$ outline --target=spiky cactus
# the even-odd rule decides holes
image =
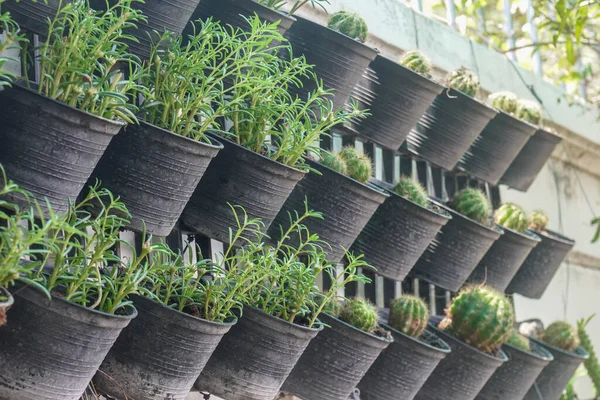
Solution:
[[[378,314],[376,308],[369,301],[357,298],[352,299],[347,299],[342,306],[338,316],[339,319],[357,328],[366,332],[372,332],[378,327]]]
[[[324,312],[337,318],[342,307],[341,298],[335,297],[328,300],[322,310]],[[324,293],[323,295],[319,296],[315,299],[316,306],[318,309],[322,305],[326,298]]]
[[[459,213],[480,223],[487,223],[490,217],[491,209],[487,196],[479,189],[467,188],[456,193],[450,204],[453,209]]]
[[[513,330],[508,338],[506,342],[507,343],[515,347],[525,351],[531,351],[530,343],[528,338],[525,336],[519,333],[517,330],[513,329]]]
[[[580,345],[580,340],[574,327],[568,323],[563,321],[556,321],[549,325],[540,336],[541,340],[548,344],[562,349],[568,351],[573,351]]]
[[[366,183],[372,175],[372,162],[369,156],[361,152],[350,146],[343,148],[339,155],[346,163],[347,175],[354,179],[355,179],[362,183]]]
[[[595,389],[596,397],[600,397],[600,365],[592,342],[586,330],[585,329],[587,325],[595,315],[595,314],[587,319],[582,319],[577,322],[578,334],[582,347],[588,352],[589,356],[584,362],[584,365],[592,382]]]
[[[427,326],[429,315],[428,308],[421,298],[410,295],[404,295],[394,300],[390,308],[389,315],[389,325],[393,328],[409,336],[417,338],[421,336]]]
[[[531,213],[529,229],[540,232],[546,231],[547,225],[549,221],[547,214],[541,210],[536,210]]]
[[[426,208],[428,201],[428,195],[426,189],[418,182],[410,177],[404,176],[399,179],[398,183],[394,186],[393,190],[399,195],[420,205]]]
[[[505,296],[489,287],[483,286],[474,286],[463,289],[451,304],[447,311],[447,330],[466,343],[484,352],[491,353],[497,350],[507,340],[513,329],[514,318],[511,303]]]
[[[446,80],[447,85],[471,97],[475,97],[478,92],[480,88],[480,84],[479,79],[473,72],[466,68],[463,67],[459,69],[451,72],[447,75]]]
[[[491,94],[488,99],[491,105],[496,108],[510,114],[514,114],[516,111],[518,102],[518,98],[514,93],[506,91]]]
[[[320,163],[342,174],[347,175],[347,166],[345,160],[338,154],[334,154],[327,152],[321,152],[321,158]]]
[[[517,103],[515,114],[516,117],[536,125],[539,125],[542,119],[542,109],[538,103],[530,100],[519,99]]]
[[[366,22],[358,14],[345,11],[339,11],[332,15],[328,23],[328,27],[362,43],[366,41],[368,33],[368,28]]]
[[[522,233],[526,232],[530,223],[529,219],[523,210],[523,209],[516,205],[511,203],[505,203],[496,210],[494,214],[494,219],[497,224],[509,229]]]
[[[407,68],[408,68],[417,73],[424,75],[429,75],[432,68],[431,62],[428,58],[418,51],[414,50],[408,52],[403,55],[400,61],[400,64]]]

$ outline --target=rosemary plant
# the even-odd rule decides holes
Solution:
[[[328,12],[323,4],[330,4],[329,0],[296,0],[287,13],[292,16],[297,10],[301,8],[305,5],[310,2],[310,3],[314,9],[318,5],[323,11]],[[275,10],[281,10],[288,2],[284,0],[259,0],[258,2],[263,5]]]
[[[0,0],[0,89],[4,86],[9,86],[11,82],[15,79],[15,74],[5,70],[5,65],[11,61],[16,61],[14,58],[7,55],[7,51],[17,48],[19,43],[25,41],[25,37],[21,32],[17,23],[13,20],[8,12],[2,12],[2,4],[5,0]]]

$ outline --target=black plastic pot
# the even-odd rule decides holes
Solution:
[[[82,394],[120,333],[138,313],[131,307],[129,315],[112,315],[79,306],[53,295],[51,302],[43,293],[31,288],[20,288],[14,291],[15,303],[11,310],[9,323],[0,328],[0,398],[4,400],[38,400],[78,400]]]
[[[527,352],[505,343],[502,348],[507,355],[509,360],[498,368],[475,399],[479,400],[522,400],[540,373],[553,359],[552,355],[545,349],[534,342],[530,341],[532,352]]]
[[[525,260],[508,286],[506,292],[509,293],[517,293],[527,297],[537,299],[541,298],[547,287],[550,283],[567,254],[574,246],[575,242],[555,232],[549,231],[542,233],[536,232],[542,241],[533,249]]]
[[[459,164],[459,168],[474,176],[491,184],[496,185],[532,135],[536,132],[537,127],[500,111],[496,117],[492,119],[464,155]]]
[[[112,138],[117,134],[124,124],[99,117],[76,109],[38,94],[15,83],[11,88],[0,91],[0,118],[2,125],[0,132],[0,162],[4,167],[8,177],[24,189],[30,192],[40,203],[42,210],[46,210],[45,197],[57,214],[67,211],[69,201],[75,201]],[[21,198],[9,198],[28,208],[28,203]]]
[[[95,385],[98,391],[120,400],[142,400],[185,399],[221,339],[235,323],[217,323],[198,318],[178,311],[143,297],[135,296],[132,299],[139,315],[121,334],[103,362],[94,379]]]
[[[99,179],[105,187],[120,197],[133,216],[129,227],[136,231],[142,231],[145,222],[146,231],[158,236],[167,236],[172,230],[209,164],[223,146],[213,138],[210,143],[192,140],[152,125],[142,122],[137,126],[130,126],[120,132],[112,141],[92,175],[92,180]]]
[[[450,346],[451,351],[446,357],[442,359],[414,398],[418,400],[473,400],[498,368],[509,359],[501,349],[497,355],[487,354],[461,341],[452,335],[430,324],[430,329]]]
[[[364,254],[366,261],[377,269],[378,274],[397,281],[402,281],[406,276],[434,238],[438,232],[451,218],[449,214],[442,211],[438,212],[421,206],[389,190],[389,196],[379,207],[353,244],[350,250],[356,254]],[[377,184],[389,189],[394,186],[382,182]]]
[[[517,271],[535,246],[541,242],[540,238],[530,231],[524,234],[515,231],[510,229],[504,228],[504,234],[497,240],[496,240],[472,273],[468,280],[473,283],[483,283],[494,288],[500,292],[504,292]]]
[[[240,146],[224,138],[219,138],[224,147],[210,164],[193,194],[182,215],[183,224],[192,231],[223,242],[229,242],[229,228],[236,229],[236,221],[229,204],[242,206],[250,219],[260,218],[267,229],[296,185],[304,176],[306,172],[280,163]]]
[[[281,386],[309,343],[321,329],[309,328],[287,322],[250,307],[245,307],[242,317],[223,338],[195,384],[195,388],[229,400],[271,400],[275,398]]]
[[[333,90],[335,95],[333,99],[334,110],[343,108],[352,91],[369,65],[375,58],[377,54],[376,50],[334,30],[303,18],[296,16],[297,20],[287,32],[285,36],[292,46],[295,55],[305,57],[308,64],[314,65],[313,71],[323,82],[325,89]],[[305,98],[311,92],[315,90],[316,84],[314,80],[306,79],[300,88],[293,87],[289,89],[301,98]]]
[[[386,325],[382,326],[390,331],[394,340],[379,356],[358,385],[362,400],[412,400],[422,386],[438,364],[450,351],[450,346],[430,331],[426,330],[420,339],[413,338],[393,329]]]
[[[380,354],[392,341],[360,330],[346,323],[323,313],[320,320],[328,326],[311,342],[283,385],[282,390],[306,400],[347,400],[354,389]]]
[[[382,146],[392,150],[398,150],[413,127],[438,94],[442,91],[443,87],[437,83],[383,56],[378,55],[365,73],[352,92],[352,97],[357,99],[361,109],[369,109],[371,116],[365,119],[359,119],[352,125],[358,134]]]
[[[2,12],[10,12],[12,19],[19,24],[20,28],[45,37],[47,36],[49,25],[47,20],[53,20],[61,7],[71,2],[70,0],[55,0],[37,1],[7,0],[2,3]]]
[[[560,136],[542,129],[538,129],[519,153],[508,169],[501,178],[499,182],[521,191],[527,191],[556,147],[562,140]]]
[[[421,117],[418,123],[407,137],[407,146],[410,151],[438,166],[452,171],[463,155],[490,121],[497,115],[496,111],[485,104],[473,98],[453,89],[445,90],[436,97],[432,104]]]
[[[452,218],[438,233],[436,237],[417,262],[412,271],[416,276],[452,292],[458,291],[465,282],[495,241],[502,235],[503,231],[496,226],[491,227],[476,222],[439,203],[435,203],[447,212],[451,214]]]
[[[345,254],[344,248],[348,250],[379,206],[389,195],[382,190],[373,185],[361,183],[311,160],[306,160],[310,166],[321,173],[321,175],[313,172],[307,175],[295,188],[279,212],[269,232],[270,237],[276,241],[280,236],[280,226],[287,228],[290,223],[290,216],[297,212],[302,213],[305,207],[305,199],[307,199],[309,208],[323,213],[323,219],[305,219],[304,224],[311,233],[318,235],[321,240],[329,244],[331,248],[325,248],[329,262],[339,262]]]
[[[549,345],[543,342],[533,339],[531,340],[542,346],[550,352],[554,359],[544,368],[535,381],[535,383],[529,390],[523,399],[528,400],[539,400],[541,395],[544,400],[558,400],[566,386],[578,367],[589,355],[582,347],[578,347],[574,352],[568,352],[558,348]]]
[[[7,313],[10,308],[14,303],[14,299],[10,292],[4,288],[0,287],[0,327],[6,324],[7,318]],[[5,298],[5,300],[1,300],[1,299]]]

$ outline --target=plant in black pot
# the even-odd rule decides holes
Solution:
[[[508,298],[490,288],[483,286],[474,286],[463,289],[448,308],[444,319],[436,325],[430,324],[430,328],[451,347],[451,352],[440,362],[414,399],[425,400],[437,399],[442,400],[473,400],[497,368],[508,360],[505,354],[500,348],[512,332],[514,320],[512,306]]]
[[[19,48],[19,44],[25,42],[25,36],[20,30],[19,26],[13,19],[10,13],[4,11],[3,6],[4,0],[0,1],[0,29],[3,33],[3,37],[0,41],[0,88],[10,86],[10,84],[16,77],[13,73],[5,69],[5,67],[8,63],[16,61],[16,59],[8,55],[8,51],[17,51]]]
[[[495,241],[502,235],[503,231],[498,227],[494,225],[491,219],[491,208],[486,195],[480,189],[466,188],[456,193],[447,206],[437,203],[436,204],[453,217],[442,229],[415,265],[413,271],[415,275],[450,291],[458,291],[465,282]]]

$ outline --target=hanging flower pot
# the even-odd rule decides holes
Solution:
[[[251,307],[246,306],[240,319],[223,338],[202,372],[195,385],[197,389],[231,400],[271,400],[276,397],[282,384],[311,340],[321,330],[290,323]]]
[[[562,140],[560,136],[544,129],[538,129],[519,153],[515,160],[511,164],[500,180],[500,183],[504,184],[521,191],[527,191],[556,147]]]
[[[12,19],[19,24],[20,28],[45,37],[48,33],[48,21],[53,20],[61,7],[69,3],[69,0],[55,0],[37,1],[7,0],[2,3],[2,12],[10,12]]]
[[[126,315],[113,315],[83,307],[53,295],[51,301],[39,291],[28,287],[24,287],[14,291],[15,303],[11,311],[9,323],[0,328],[0,382],[0,398],[8,400],[36,399],[41,397],[50,400],[77,400],[82,395],[91,379],[122,330],[138,314],[134,308],[129,308]]]
[[[195,317],[141,296],[136,296],[132,298],[139,315],[122,333],[100,367],[100,372],[96,374],[94,381],[96,388],[102,393],[107,394],[116,399],[185,399],[208,360],[224,334],[235,324],[235,320],[229,323],[218,323]]]
[[[430,331],[425,331],[421,338],[416,339],[393,329],[386,325],[382,326],[390,331],[394,340],[379,356],[358,385],[360,392],[361,399],[368,400],[412,400],[422,386],[441,360],[450,353],[450,346]]]
[[[567,238],[555,232],[548,230],[544,232],[535,232],[542,240],[529,254],[506,289],[506,293],[517,293],[527,297],[536,299],[540,299],[553,278],[565,257],[575,244],[573,240]]]
[[[327,314],[322,314],[321,321],[328,326],[309,345],[283,385],[282,390],[304,399],[317,400],[344,400],[348,399],[353,390],[382,351],[390,344],[392,340],[363,331]]]
[[[92,175],[92,180],[100,180],[103,186],[119,196],[127,206],[132,216],[129,227],[136,231],[141,231],[145,225],[147,231],[157,236],[167,236],[172,230],[197,185],[209,164],[223,146],[217,141],[209,138],[207,142],[190,139],[142,121],[139,126],[130,126],[120,132],[111,143]]]
[[[14,303],[14,299],[10,292],[4,288],[0,286],[0,327],[6,323],[7,319],[7,313],[10,308]]]

